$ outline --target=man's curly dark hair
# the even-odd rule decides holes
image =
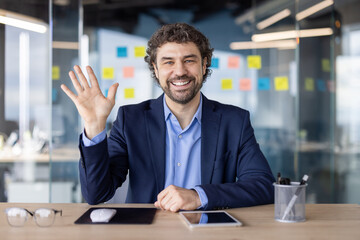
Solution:
[[[163,26],[158,30],[154,33],[148,42],[148,46],[146,52],[147,54],[144,58],[147,63],[149,68],[151,72],[152,77],[159,83],[159,81],[155,74],[153,63],[157,64],[156,63],[157,49],[166,43],[170,42],[181,43],[186,43],[193,42],[198,48],[200,52],[202,59],[206,58],[207,60],[205,73],[203,77],[203,82],[205,82],[206,78],[210,75],[212,70],[208,68],[211,66],[212,54],[214,49],[211,48],[209,40],[199,31],[193,27],[185,23],[176,23],[174,24],[168,24]]]

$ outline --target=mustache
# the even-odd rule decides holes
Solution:
[[[169,82],[176,80],[189,80],[187,81],[195,80],[195,77],[191,76],[183,75],[182,76],[178,76],[171,78],[168,79],[168,83]]]

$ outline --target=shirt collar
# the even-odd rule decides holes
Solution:
[[[202,112],[202,94],[200,94],[200,102],[197,110],[196,113],[195,113],[192,121],[196,118],[199,123],[201,124]],[[168,107],[165,100],[165,95],[164,93],[163,99],[164,113],[165,117],[165,121],[167,121],[171,115],[174,115]]]

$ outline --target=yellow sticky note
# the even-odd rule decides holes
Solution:
[[[134,53],[135,57],[144,57],[145,55],[145,46],[138,46],[134,48]]]
[[[135,98],[135,89],[133,88],[125,88],[124,91],[124,98],[126,99]]]
[[[55,80],[59,80],[60,78],[60,67],[58,66],[53,66],[52,69],[52,79]]]
[[[233,83],[232,79],[222,79],[221,82],[221,89],[224,90],[229,90],[233,89]]]
[[[248,69],[249,68],[261,69],[262,65],[261,67],[261,56],[259,55],[251,55],[247,56]]]
[[[130,66],[126,66],[128,67],[123,67],[123,77],[126,78],[133,78],[134,76],[134,67]]]
[[[229,56],[228,59],[228,68],[239,68],[240,57],[236,56]]]
[[[112,79],[114,79],[114,68],[112,67],[104,67],[102,73],[102,78],[107,80]]]
[[[277,76],[279,77],[275,77],[274,80],[275,90],[278,91],[287,91],[289,88],[289,84],[288,77],[284,76]]]
[[[315,86],[314,81],[314,79],[312,78],[307,77],[309,78],[305,78],[305,90],[308,91],[314,91],[314,84]]]
[[[322,71],[325,72],[330,72],[331,67],[330,66],[330,59],[322,59]]]

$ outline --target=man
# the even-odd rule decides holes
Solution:
[[[146,61],[154,77],[164,92],[159,98],[132,105],[120,107],[109,137],[106,139],[105,128],[106,120],[115,102],[115,94],[118,86],[117,82],[109,88],[107,99],[101,92],[97,80],[91,68],[87,66],[91,87],[78,66],[73,67],[79,78],[71,70],[69,74],[76,91],[77,96],[64,85],[61,86],[65,93],[72,99],[84,121],[85,129],[80,138],[80,147],[81,157],[79,169],[83,196],[90,205],[108,201],[129,175],[129,187],[126,201],[130,203],[154,203],[156,207],[174,212],[181,210],[213,209],[248,206],[273,203],[273,183],[274,179],[268,164],[256,141],[250,121],[248,112],[235,106],[225,105],[207,99],[200,90],[210,71],[211,59],[213,50],[205,36],[194,28],[186,24],[171,24],[164,26],[155,33],[148,42]]]

